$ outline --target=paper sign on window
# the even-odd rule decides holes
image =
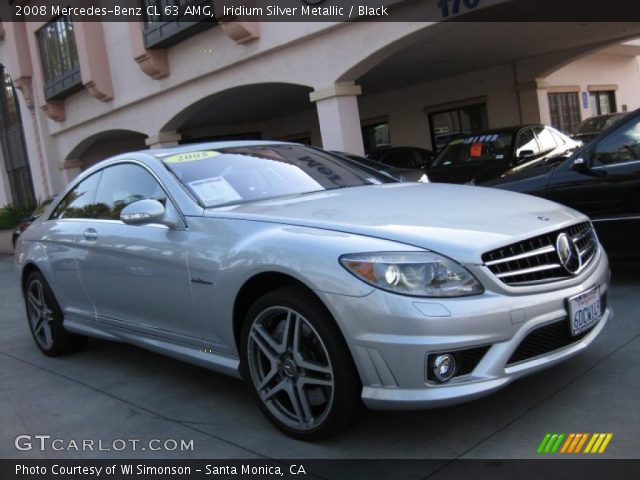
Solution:
[[[482,143],[472,143],[470,149],[470,156],[473,157],[480,157],[482,154]]]

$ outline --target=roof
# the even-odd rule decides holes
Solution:
[[[281,141],[259,141],[225,141],[213,142],[193,143],[172,147],[157,148],[137,151],[137,153],[149,154],[160,158],[165,156],[199,151],[208,150],[214,150],[228,148],[254,146],[281,145],[298,145],[294,143]]]

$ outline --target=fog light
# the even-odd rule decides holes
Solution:
[[[436,357],[433,363],[433,374],[436,379],[440,382],[446,382],[454,376],[456,369],[456,364],[454,356],[450,354],[441,354]]]

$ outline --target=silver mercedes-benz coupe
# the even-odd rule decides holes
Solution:
[[[300,145],[277,142],[223,142],[123,154],[97,164],[80,175],[19,238],[15,255],[25,299],[28,322],[36,344],[45,355],[54,356],[74,350],[89,337],[123,341],[246,380],[268,419],[287,434],[303,439],[319,438],[346,426],[362,403],[373,409],[418,409],[466,401],[496,390],[517,378],[565,360],[593,342],[613,314],[607,303],[610,265],[588,218],[574,210],[531,196],[472,186],[400,183],[347,164],[328,152]]]

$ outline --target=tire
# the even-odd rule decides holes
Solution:
[[[357,414],[360,407],[361,384],[353,361],[342,335],[330,314],[318,299],[303,288],[294,286],[280,289],[266,294],[257,300],[250,308],[245,319],[241,340],[241,371],[249,384],[261,410],[274,425],[289,436],[303,440],[314,440],[328,436],[346,428]]]
[[[38,348],[47,356],[54,357],[66,354],[76,350],[87,343],[87,337],[73,334],[65,330],[63,326],[63,313],[47,281],[39,271],[30,273],[25,284],[24,293],[28,322],[31,333]]]

